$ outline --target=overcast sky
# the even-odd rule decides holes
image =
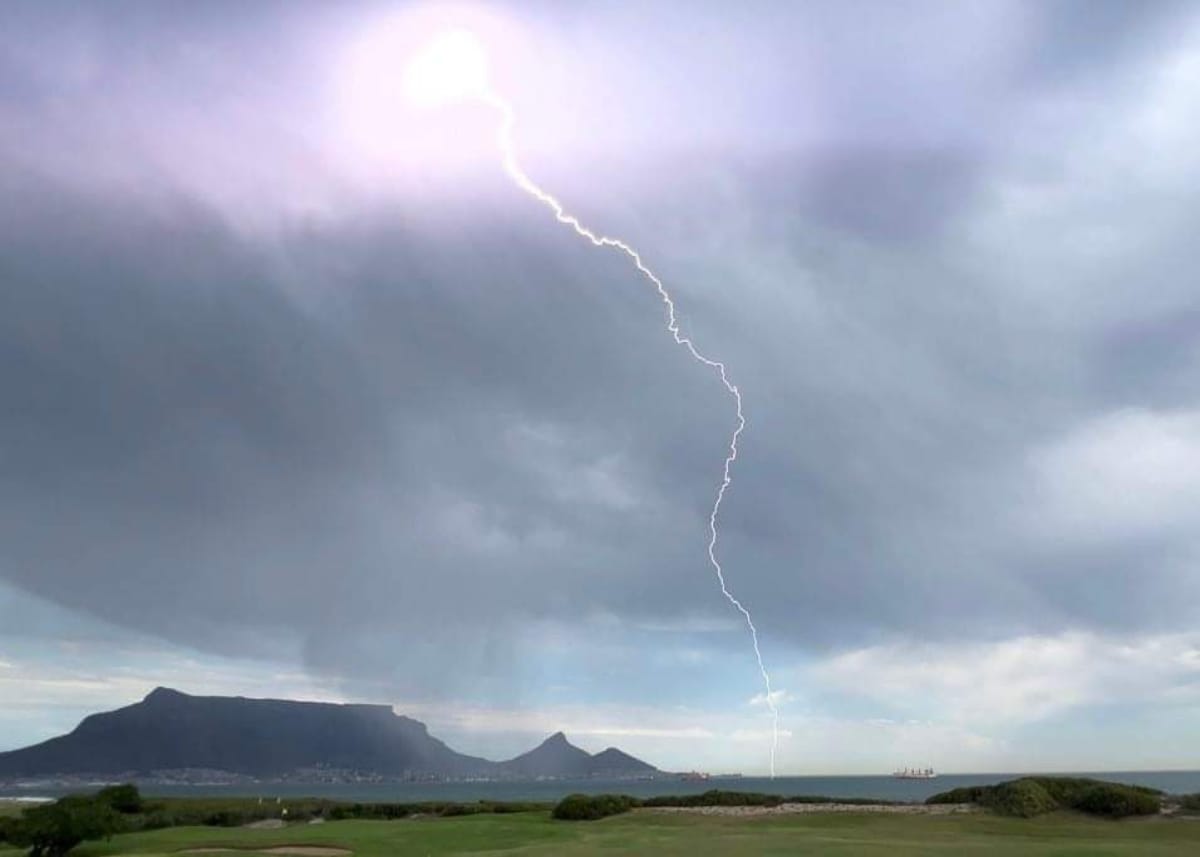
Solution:
[[[675,296],[683,332],[728,366],[749,420],[721,519],[720,553],[730,588],[753,614],[780,703],[780,772],[880,772],[905,764],[960,770],[1200,768],[1200,75],[1200,16],[1194,3],[1097,1],[980,2],[361,4],[126,2],[80,5],[7,2],[0,13],[0,750],[68,731],[84,713],[134,702],[159,683],[192,692],[391,702],[460,749],[496,758],[519,752],[558,728],[592,751],[615,743],[661,766],[765,772],[771,723],[745,625],[721,594],[706,558],[708,515],[735,415],[721,384],[670,340],[659,296],[619,255],[590,248],[507,180],[495,145],[496,111],[479,102],[420,109],[396,100],[408,53],[449,26],[470,28],[487,47],[494,84],[515,105],[517,146],[527,171],[592,226],[633,243]]]

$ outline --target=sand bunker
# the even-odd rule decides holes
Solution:
[[[212,854],[248,852],[282,855],[291,855],[295,857],[348,857],[353,853],[349,850],[335,847],[296,845],[284,846],[258,847],[250,846],[239,848],[217,847],[183,849],[173,853],[180,854]]]
[[[970,804],[937,804],[933,805],[915,804],[864,804],[860,805],[829,803],[784,803],[776,806],[722,806],[666,807],[649,808],[641,811],[667,813],[690,813],[706,815],[735,816],[750,816],[813,813],[873,813],[919,815],[943,815],[974,812],[977,808]]]

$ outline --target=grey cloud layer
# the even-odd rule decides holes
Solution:
[[[433,213],[412,202],[364,203],[353,215],[286,227],[269,240],[227,226],[220,211],[175,191],[106,193],[30,170],[5,180],[0,201],[0,545],[0,575],[52,600],[181,642],[227,653],[297,646],[314,669],[404,677],[411,687],[506,680],[534,620],[576,625],[607,614],[631,621],[720,614],[724,607],[704,561],[707,511],[732,421],[731,404],[713,378],[669,342],[658,298],[620,261],[581,244],[497,180],[479,200],[458,197]],[[1061,248],[1067,232],[1022,227],[1007,259],[970,227],[992,216],[998,186],[1026,168],[1027,143],[979,105],[998,90],[1006,107],[1091,87],[1087,75],[1149,64],[1172,7],[1125,25],[1077,30],[1070,4],[1030,11],[1019,45],[974,91],[932,51],[957,23],[945,15],[906,46],[925,45],[898,119],[889,112],[886,51],[864,56],[833,40],[822,55],[834,90],[856,96],[827,120],[836,137],[869,141],[762,154],[761,139],[725,154],[650,151],[639,157],[649,209],[614,204],[617,187],[570,186],[601,222],[643,244],[677,290],[685,323],[704,349],[730,362],[751,420],[724,518],[723,549],[734,589],[756,612],[766,640],[783,647],[843,647],[892,636],[1001,635],[1079,627],[1165,630],[1194,624],[1194,537],[1178,531],[1098,546],[1094,540],[1049,539],[1019,513],[1039,501],[1029,457],[1120,408],[1191,409],[1200,395],[1195,292],[1184,278],[1195,253],[1174,219],[1156,232],[1153,259],[1130,251],[1100,288],[1104,310],[1074,308],[1098,277],[1088,255]],[[1088,206],[1087,217],[1152,219],[1164,198],[1114,185],[1108,208]],[[18,85],[3,94],[6,123],[34,122],[43,105]],[[1155,271],[1153,302],[1122,289],[1119,274]],[[1195,195],[1174,195],[1172,217],[1197,208]],[[36,92],[37,64],[9,53]],[[857,32],[830,11],[825,25],[845,39]],[[960,107],[997,135],[961,126]],[[176,34],[176,18],[141,22]],[[763,124],[786,124],[784,103]],[[1082,118],[1103,129],[1102,109]]]

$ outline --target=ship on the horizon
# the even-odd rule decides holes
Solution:
[[[894,772],[892,777],[900,779],[932,779],[937,777],[936,772],[931,768],[916,769],[904,768]]]

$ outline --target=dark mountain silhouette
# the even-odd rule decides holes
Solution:
[[[392,775],[423,773],[457,775],[488,771],[495,763],[459,754],[429,735],[421,722],[394,714],[390,707],[381,705],[347,705],[233,697],[198,697],[159,687],[138,703],[115,711],[87,716],[72,733],[23,749],[0,754],[0,777],[75,772],[110,773],[172,769],[210,769],[254,776],[272,776],[319,765],[350,770],[368,770]]]
[[[501,764],[505,769],[515,774],[530,777],[581,777],[590,775],[593,758],[591,754],[569,743],[562,732],[558,732],[545,739],[538,747]]]
[[[590,774],[594,776],[602,776],[606,775],[625,776],[638,773],[643,774],[657,773],[657,769],[647,763],[632,756],[614,747],[610,747],[592,756],[592,764]]]
[[[609,748],[597,754],[593,755],[571,744],[562,732],[557,732],[531,751],[500,764],[506,772],[523,777],[547,777],[576,778],[600,776],[623,777],[658,773],[656,768],[615,748]]]
[[[386,705],[339,704],[231,697],[198,697],[159,687],[138,703],[114,711],[88,716],[70,733],[23,749],[0,753],[0,778],[84,774],[138,774],[151,777],[155,771],[208,770],[264,778],[292,775],[305,769],[324,768],[396,777],[449,778],[476,776],[503,778],[622,776],[653,773],[656,769],[613,748],[593,756],[570,744],[559,732],[531,751],[507,762],[498,763],[458,753],[428,734],[425,724],[396,714]]]

